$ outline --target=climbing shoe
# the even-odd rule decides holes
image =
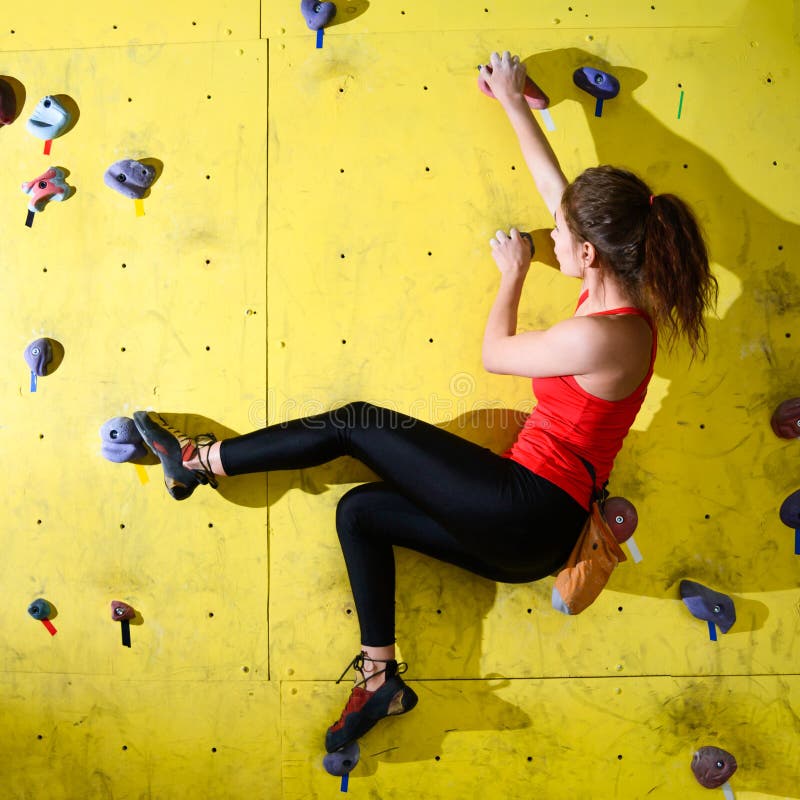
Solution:
[[[407,670],[407,664],[393,660],[370,659],[363,651],[353,659],[337,682],[338,684],[351,668],[355,670],[357,674],[355,685],[339,720],[328,729],[326,736],[326,751],[333,752],[360,738],[366,733],[382,718],[406,713],[414,708],[418,700],[417,694],[398,676]],[[367,680],[364,669],[365,661],[384,664],[383,669],[368,672],[369,678],[385,673],[386,677],[384,684],[374,691],[368,691],[365,687]]]
[[[177,500],[187,499],[199,484],[208,484],[216,489],[217,481],[208,463],[202,464],[203,468],[199,470],[189,469],[183,463],[194,457],[199,448],[212,444],[217,438],[212,434],[202,434],[196,437],[190,437],[169,425],[164,418],[154,412],[138,411],[132,415],[135,425],[147,445],[159,459],[162,465],[165,485],[171,496]]]

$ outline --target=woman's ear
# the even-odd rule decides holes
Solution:
[[[587,241],[584,241],[581,246],[580,251],[580,258],[582,266],[585,268],[597,267],[598,265],[596,261],[596,251],[593,244]]]

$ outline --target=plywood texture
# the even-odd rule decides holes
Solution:
[[[151,405],[191,432],[226,436],[362,399],[414,414],[501,452],[533,404],[528,381],[489,375],[481,367],[479,341],[498,278],[487,242],[500,226],[533,229],[540,255],[526,286],[519,326],[544,326],[572,312],[578,286],[545,265],[551,219],[534,190],[502,110],[476,89],[476,67],[496,48],[518,52],[549,95],[556,129],[548,135],[570,178],[595,162],[620,164],[640,172],[658,192],[674,191],[690,200],[703,220],[721,290],[718,314],[708,319],[709,358],[692,364],[685,349],[660,354],[648,399],[617,461],[611,488],[637,504],[642,564],[622,564],[599,601],[582,617],[566,618],[550,608],[551,579],[524,586],[497,585],[409,552],[398,552],[398,637],[420,705],[411,715],[381,724],[365,738],[349,794],[377,798],[710,798],[691,776],[690,755],[702,744],[725,746],[740,762],[731,784],[740,800],[796,799],[800,733],[800,560],[777,508],[800,484],[796,442],[776,439],[768,421],[779,401],[800,395],[798,293],[797,16],[791,2],[454,3],[343,2],[319,49],[294,0],[118,6],[90,1],[47,8],[47,39],[39,7],[6,9],[0,31],[0,71],[25,89],[22,116],[0,132],[0,275],[6,296],[0,320],[0,438],[5,484],[3,614],[0,620],[0,796],[14,800],[340,797],[339,782],[321,770],[323,731],[339,715],[350,687],[332,683],[358,649],[358,626],[334,527],[335,503],[349,488],[375,476],[348,458],[316,469],[234,478],[178,504],[163,489],[159,467],[110,464],[101,457],[98,430],[105,419]],[[734,596],[738,623],[716,642],[678,599],[681,578],[696,580]],[[44,94],[68,94],[81,113],[76,125],[45,155],[23,124]],[[130,202],[103,185],[104,169],[124,157],[157,159],[163,169],[138,218]],[[18,187],[53,164],[65,167],[77,193],[24,225],[26,200]],[[623,91],[595,118],[593,100],[572,85],[571,71],[586,63],[616,74]],[[22,350],[40,335],[63,344],[64,362],[31,393]],[[107,610],[111,599],[126,600],[140,612],[128,650]],[[56,605],[55,638],[26,614],[27,604],[41,595]]]

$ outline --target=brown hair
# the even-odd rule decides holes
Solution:
[[[651,313],[657,325],[666,333],[668,346],[672,346],[677,338],[685,335],[694,356],[707,350],[707,334],[703,313],[717,302],[718,284],[710,269],[706,246],[698,223],[692,211],[684,201],[672,194],[655,195],[641,179],[629,171],[609,166],[588,168],[566,188],[562,197],[562,211],[568,227],[575,237],[594,246],[600,267],[609,271],[631,297],[635,304]]]

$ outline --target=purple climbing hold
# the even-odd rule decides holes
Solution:
[[[0,127],[13,123],[16,118],[17,106],[16,95],[11,85],[5,80],[0,77]]]
[[[775,410],[771,418],[771,426],[775,434],[782,438],[791,439],[800,437],[800,398],[792,398],[782,402]]]
[[[319,30],[327,26],[332,20],[336,13],[336,5],[332,2],[319,2],[316,0],[301,0],[301,12],[305,20],[308,27],[312,30]]]
[[[46,338],[40,338],[30,343],[24,353],[24,358],[30,369],[36,376],[41,377],[47,375],[47,368],[53,358],[53,349],[50,340]]]
[[[736,618],[735,608],[733,600],[728,596],[715,591],[699,583],[688,580],[682,580],[680,584],[680,593],[684,603],[693,615],[698,618],[715,624],[723,633],[727,633],[735,622]]]
[[[780,509],[780,518],[783,523],[789,527],[796,530],[800,528],[800,490],[797,490],[788,496],[784,501]]]
[[[121,463],[144,457],[147,452],[142,439],[132,419],[127,417],[115,417],[104,423],[100,430],[100,435],[103,442],[100,453],[107,459],[115,463]]]
[[[147,191],[154,181],[156,176],[156,171],[154,167],[132,159],[125,159],[116,162],[109,167],[104,175],[104,181],[106,185],[131,199],[142,199]]]
[[[697,781],[705,788],[716,789],[723,785],[735,772],[738,766],[734,756],[723,749],[713,746],[704,746],[694,753],[691,768]]]
[[[599,100],[605,100],[614,98],[618,95],[620,88],[619,81],[613,76],[600,70],[589,67],[579,67],[573,74],[574,83],[592,96]]]
[[[326,754],[323,760],[324,769],[330,774],[334,776],[343,776],[349,774],[358,763],[360,756],[360,749],[357,741],[353,741],[342,748],[331,753]]]

